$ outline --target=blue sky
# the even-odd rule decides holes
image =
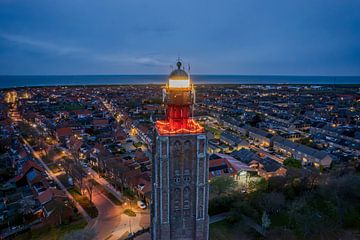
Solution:
[[[179,56],[187,63],[191,64],[192,73],[220,74],[263,75],[271,74],[298,75],[360,75],[360,0],[226,0],[222,1],[210,0],[108,0],[104,1],[98,0],[34,0],[28,1],[0,0],[0,74],[165,74],[169,72],[169,67]]]

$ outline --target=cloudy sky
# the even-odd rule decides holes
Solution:
[[[270,74],[321,75],[360,75],[360,0],[223,0],[105,0],[34,0],[28,1],[0,0],[0,74],[147,74],[166,73],[179,55],[184,61],[191,64],[193,73],[220,74],[262,75]]]

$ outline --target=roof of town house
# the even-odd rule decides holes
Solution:
[[[247,145],[245,144],[248,142],[242,139],[238,136],[234,134],[229,132],[230,131],[223,131],[221,134],[221,138],[225,138],[230,140],[236,143],[237,144]]]
[[[218,159],[213,159],[209,161],[209,171],[208,176],[209,174],[209,179],[213,178],[213,177],[229,175],[235,175],[236,173],[229,162],[228,162],[226,158],[216,158]]]
[[[24,157],[28,156],[28,153],[24,150],[26,149],[21,149],[23,150],[19,151],[19,155],[18,153],[20,159],[24,158]]]
[[[77,115],[91,115],[92,113],[90,110],[86,109],[80,109],[79,110],[75,110],[71,111],[73,112]]]
[[[324,151],[322,151],[306,146],[307,145],[298,144],[286,139],[279,136],[276,136],[276,139],[274,136],[274,143],[279,143],[289,148],[302,153],[313,157],[317,159],[322,159],[326,157],[327,156],[331,156],[330,154]]]
[[[143,108],[143,109],[148,110],[152,110],[152,111],[160,109],[162,107],[158,104],[146,104],[148,105],[144,105]]]
[[[102,126],[110,124],[108,123],[110,122],[106,119],[94,119],[92,123],[94,126]]]
[[[143,123],[139,123],[137,126],[138,129],[144,133],[147,133],[150,129],[151,126],[149,124]]]
[[[279,143],[289,148],[293,149],[297,148],[298,144],[297,144],[292,141],[286,139],[280,136],[274,136],[273,138],[273,142],[275,143]]]
[[[265,131],[258,128],[253,127],[249,126],[246,126],[246,129],[248,129],[248,131],[257,135],[259,135],[266,138],[270,138],[269,139],[273,137],[273,135]]]
[[[71,149],[72,149],[76,151],[78,151],[81,147],[83,144],[82,140],[75,137],[76,136],[71,136],[69,140],[70,140],[70,145]]]
[[[136,157],[135,160],[137,163],[141,163],[148,162],[150,159],[147,157],[143,155],[144,156]]]
[[[266,158],[258,160],[255,160],[261,164],[266,172],[275,172],[279,169],[282,168],[282,165],[278,162],[273,159],[266,157]]]
[[[98,150],[100,155],[105,156],[110,156],[111,154],[104,146],[103,144],[97,142],[94,147],[94,148]]]
[[[222,175],[234,175],[241,171],[252,171],[250,172],[256,171],[247,165],[229,155],[217,153],[216,154],[212,154],[209,161],[209,178]]]
[[[253,160],[257,160],[261,158],[255,153],[250,150],[246,149],[241,149],[237,151],[233,151],[230,155],[236,159],[240,160],[242,162],[247,164],[251,162]]]
[[[32,160],[28,160],[24,165],[21,170],[20,174],[16,176],[15,180],[18,181],[22,179],[30,170],[34,168],[35,169],[36,169],[41,172],[42,172],[46,171],[39,165],[33,161]]]
[[[37,197],[41,204],[44,204],[50,201],[55,197],[66,197],[65,193],[63,191],[56,189],[51,188],[47,188],[47,189],[39,194],[38,197]]]
[[[115,135],[118,140],[122,140],[126,139],[127,136],[125,132],[122,128],[118,127],[115,132]]]
[[[138,178],[142,173],[141,169],[139,168],[135,168],[137,169],[130,170],[124,173],[124,178],[128,184],[130,184],[134,186],[138,184],[137,183]]]
[[[236,172],[243,171],[253,171],[253,169],[251,168],[246,164],[236,159],[230,155],[223,154],[217,153],[218,156],[225,159],[230,163],[234,170],[238,171]]]
[[[151,190],[151,174],[148,170],[148,172],[144,172],[138,175],[139,176],[135,179],[134,180],[133,185],[137,187],[137,189],[143,193],[145,195],[146,195],[150,194]]]
[[[64,128],[60,128],[56,129],[56,133],[58,137],[70,137],[72,134],[72,129],[68,127],[62,127]]]

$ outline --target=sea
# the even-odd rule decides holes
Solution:
[[[54,76],[50,75],[45,75],[37,76],[33,75],[29,76],[23,75],[19,76],[9,75],[0,75],[0,88],[28,87],[39,86],[62,86],[81,85],[107,85],[158,84],[166,83],[167,75],[58,75]],[[194,83],[199,84],[282,84],[293,84],[316,85],[351,84],[360,84],[360,76],[283,76],[285,75],[277,76],[272,75],[270,76],[257,76],[253,75],[249,76],[243,75],[192,75],[191,77]]]

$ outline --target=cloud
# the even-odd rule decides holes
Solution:
[[[8,34],[4,33],[0,33],[0,37],[10,42],[27,47],[33,48],[52,53],[59,55],[70,55],[75,54],[82,53],[86,52],[86,50],[82,48],[63,45],[64,44],[57,44],[50,42],[35,39],[20,35]]]
[[[167,57],[159,56],[148,55],[142,56],[136,56],[136,54],[131,54],[133,55],[127,54],[103,54],[95,53],[97,54],[93,54],[91,58],[96,61],[117,65],[139,65],[153,67],[157,67],[168,66],[169,62]]]
[[[96,52],[92,50],[74,46],[69,46],[62,44],[55,43],[32,38],[26,36],[11,34],[4,33],[0,33],[0,37],[8,41],[24,47],[44,51],[48,54],[64,55],[84,58],[94,60],[92,61],[115,65],[131,65],[154,66],[167,66],[169,62],[158,56],[147,55],[143,56],[136,56],[136,54],[109,54]]]

